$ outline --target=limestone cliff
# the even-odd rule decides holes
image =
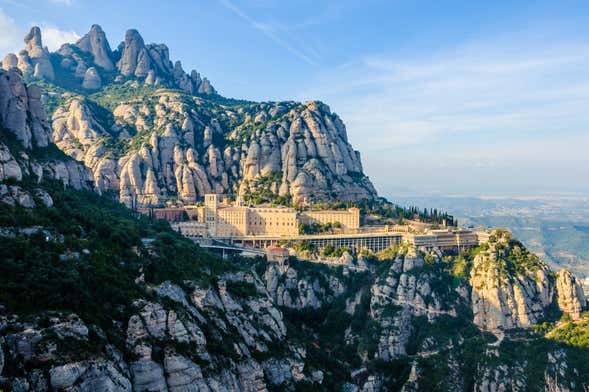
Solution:
[[[38,86],[25,84],[19,70],[13,68],[9,71],[0,70],[0,130],[2,134],[0,141],[0,182],[9,181],[21,181],[25,177],[32,177],[39,183],[45,178],[51,178],[61,180],[64,184],[79,189],[89,187],[90,175],[89,170],[77,162],[64,156],[51,156],[51,152],[56,152],[55,146],[50,141],[50,135],[51,131],[41,103],[41,93]],[[0,188],[0,199],[11,204],[19,204],[29,208],[35,206],[34,197],[29,193],[21,190],[18,185],[7,186],[1,183]]]
[[[474,259],[470,277],[470,284],[472,288],[472,304],[475,324],[482,328],[490,330],[501,329],[526,328],[545,319],[550,306],[554,304],[574,318],[579,318],[581,310],[585,304],[584,294],[578,281],[567,270],[559,271],[555,280],[547,266],[537,257],[529,252],[507,232],[496,231],[489,242]]]
[[[53,115],[53,139],[59,148],[92,170],[97,188],[102,191],[111,189],[118,192],[122,201],[129,205],[157,205],[174,196],[189,204],[208,192],[254,194],[261,189],[263,183],[271,193],[292,198],[293,202],[305,199],[328,199],[353,200],[372,197],[376,192],[363,173],[358,151],[354,151],[348,142],[345,127],[337,115],[333,114],[326,105],[317,102],[261,104],[250,104],[243,108],[213,107],[196,98],[181,93],[158,90],[150,91],[148,98],[141,101],[134,100],[113,105],[111,123],[99,118],[95,105],[83,98],[74,98],[57,109]],[[117,151],[110,147],[117,144],[124,147]]]
[[[556,281],[556,288],[558,304],[561,310],[567,313],[575,320],[580,318],[582,310],[585,308],[586,304],[585,296],[582,285],[577,277],[576,277],[567,270],[562,270],[558,271]]]
[[[171,199],[191,203],[209,192],[241,194],[247,198],[259,201],[260,195],[278,197],[294,202],[305,200],[336,200],[344,201],[375,197],[376,193],[369,179],[363,174],[360,155],[349,143],[345,126],[339,117],[324,104],[316,101],[302,103],[288,102],[262,103],[228,100],[218,97],[210,82],[195,71],[185,73],[179,61],[172,65],[167,46],[160,44],[146,44],[137,30],[126,31],[125,40],[112,52],[101,26],[93,25],[89,33],[74,44],[66,44],[50,56],[57,71],[56,80],[40,75],[28,76],[26,69],[30,64],[17,62],[17,66],[28,79],[45,81],[43,99],[51,103],[49,112],[53,130],[52,139],[59,148],[91,170],[96,189],[100,192],[113,189],[126,205],[160,205]],[[31,51],[40,45],[41,35],[39,28],[33,28],[27,37],[27,48]],[[8,69],[14,65],[14,57],[7,54],[3,66]]]

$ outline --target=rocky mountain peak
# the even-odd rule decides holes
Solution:
[[[38,48],[43,48],[42,44],[41,31],[38,26],[33,26],[30,30],[28,34],[26,34],[24,38],[25,45],[25,50],[31,53]]]
[[[99,66],[108,71],[112,71],[114,69],[114,65],[112,61],[112,52],[105,34],[100,25],[95,24],[91,27],[90,31],[74,44],[81,50],[90,53],[94,56],[94,63]]]
[[[34,77],[32,78],[44,79],[52,81],[55,77],[55,73],[50,58],[49,51],[42,46],[41,29],[35,25],[24,38],[25,45],[25,49],[19,52],[17,66],[26,78]],[[5,58],[5,65],[3,62],[3,68],[8,69],[14,65],[14,54],[8,54]]]
[[[72,81],[80,87],[89,90],[100,89],[105,81],[123,82],[129,79],[137,79],[147,85],[181,89],[190,94],[210,95],[217,93],[210,81],[193,70],[189,74],[183,71],[181,66],[175,67],[169,56],[169,48],[164,44],[146,44],[137,29],[127,29],[124,40],[114,52],[111,48],[101,25],[94,24],[86,34],[74,44],[65,43],[57,52],[53,64],[48,49],[42,46],[41,29],[35,25],[25,37],[25,48],[17,55],[10,53],[5,56],[0,66],[7,70],[16,66],[21,71],[26,81],[35,80],[43,80],[55,82],[63,87],[71,87]],[[55,80],[56,71],[60,75],[59,80]],[[115,74],[113,79],[112,71],[118,71],[119,75]]]
[[[121,53],[121,57],[117,65],[117,67],[122,75],[129,76],[134,74],[138,76],[137,71],[138,65],[140,66],[139,73],[141,75],[144,68],[149,66],[149,60],[143,39],[137,30],[133,29],[129,29],[126,33],[124,42],[119,46]]]

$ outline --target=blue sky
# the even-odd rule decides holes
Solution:
[[[589,3],[585,1],[441,1],[399,0],[329,1],[309,0],[107,1],[65,0],[0,0],[0,53],[22,48],[22,35],[32,23],[42,26],[45,43],[51,47],[83,35],[94,22],[102,25],[113,48],[121,41],[127,28],[138,28],[146,41],[167,43],[173,60],[180,59],[186,69],[194,68],[210,79],[221,95],[258,100],[323,100],[345,120],[352,144],[362,152],[365,169],[383,195],[392,196],[401,192],[483,195],[511,195],[579,192],[589,194]]]

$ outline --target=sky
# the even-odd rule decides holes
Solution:
[[[115,1],[65,0],[0,0],[0,54],[23,48],[22,37],[31,25],[41,25],[44,43],[54,50],[63,42],[75,41],[95,23],[102,25],[114,50],[129,27],[138,29],[146,42],[167,43],[172,60],[181,60],[185,70],[195,69],[208,78],[223,96],[256,100],[322,100],[344,119],[351,144],[362,153],[364,169],[382,195],[392,198],[399,194],[490,195],[589,194],[589,1],[578,1],[338,0],[271,0]]]

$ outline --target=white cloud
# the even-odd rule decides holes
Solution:
[[[24,48],[24,37],[28,30],[17,25],[15,21],[0,8],[0,38],[0,55],[10,52],[16,53]],[[43,45],[48,47],[52,51],[57,50],[64,43],[69,43],[77,41],[81,36],[74,31],[63,30],[52,25],[44,24],[32,23],[32,25],[39,25],[41,29]]]
[[[70,31],[62,30],[58,28],[53,26],[41,25],[41,28],[43,44],[48,47],[50,51],[54,51],[58,49],[62,44],[67,43],[72,43],[77,41],[80,37],[80,35],[74,31]]]
[[[0,8],[0,31],[2,32],[0,35],[0,53],[15,52],[22,48],[23,44],[23,35],[13,19],[9,16]]]

